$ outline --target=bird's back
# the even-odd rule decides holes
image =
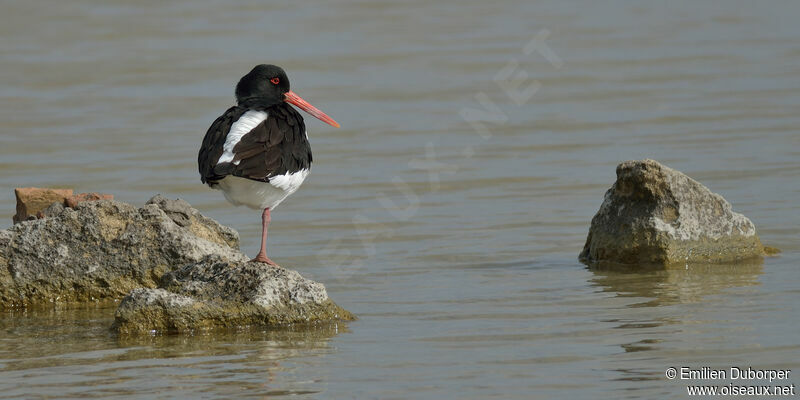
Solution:
[[[202,182],[212,187],[228,175],[269,183],[271,179],[309,169],[313,160],[302,116],[290,105],[283,103],[266,108],[255,108],[239,106],[232,107],[214,121],[206,134],[198,155],[198,166]]]

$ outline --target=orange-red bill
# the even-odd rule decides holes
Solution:
[[[298,107],[313,116],[328,124],[338,128],[341,126],[337,122],[320,110],[316,108],[298,96],[298,95],[291,91],[288,91],[285,95],[285,101]]]

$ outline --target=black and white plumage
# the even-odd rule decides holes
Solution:
[[[263,210],[262,250],[254,260],[275,264],[266,257],[265,244],[267,227],[272,210],[300,187],[310,171],[312,160],[312,155],[303,117],[290,104],[295,105],[314,116],[335,127],[340,126],[335,121],[302,99],[290,90],[289,80],[282,68],[271,65],[259,65],[241,79],[236,88],[237,105],[230,108],[213,122],[206,134],[198,155],[198,166],[202,182],[215,189],[222,190],[227,200],[234,204]]]
[[[202,181],[213,188],[222,190],[227,200],[236,205],[244,205],[255,209],[274,208],[283,200],[299,188],[311,168],[312,155],[302,116],[291,106],[284,102],[270,107],[258,107],[252,108],[236,106],[229,109],[213,123],[205,137],[199,156],[199,165]]]

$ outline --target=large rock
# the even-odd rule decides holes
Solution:
[[[648,264],[667,265],[677,263],[722,263],[762,256],[765,252],[752,222],[741,214],[733,212],[730,204],[721,196],[680,172],[664,166],[653,160],[623,162],[616,168],[617,180],[607,192],[599,210],[592,220],[585,246],[580,256],[580,260],[589,263]]]
[[[57,202],[42,212],[46,218],[22,222],[0,232],[0,309],[54,302],[88,301],[123,297],[135,288],[156,286],[163,274],[169,270],[199,261],[209,254],[216,254],[232,260],[246,260],[245,256],[238,251],[238,233],[201,214],[183,200],[169,200],[158,195],[140,209],[122,202],[107,200],[79,203],[73,208],[66,208]]]
[[[153,332],[171,333],[184,333],[213,328],[307,324],[355,319],[352,315],[329,299],[323,285],[304,278],[297,272],[275,266],[254,262],[233,261],[216,256],[210,256],[201,261],[163,275],[158,289],[137,289],[123,299],[116,313],[113,329],[122,334],[137,334]]]

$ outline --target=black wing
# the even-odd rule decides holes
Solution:
[[[248,109],[235,106],[230,108],[212,123],[205,136],[198,155],[198,167],[202,182],[211,186],[216,183],[225,176],[219,175],[213,172],[219,158],[223,152],[223,147],[228,133],[233,123],[241,117]]]
[[[210,186],[226,176],[231,175],[266,182],[272,177],[310,168],[312,157],[310,145],[305,134],[305,126],[302,116],[288,104],[278,104],[267,109],[268,118],[242,137],[233,150],[234,158],[231,162],[217,163],[229,128],[243,112],[230,122],[218,124],[226,131],[221,139],[210,139],[216,140],[218,151],[208,153],[206,165],[210,167],[204,176],[202,160],[200,163],[201,175]],[[204,139],[204,148],[216,124],[216,121]],[[203,149],[199,158],[203,158]],[[229,110],[221,119],[232,111]]]

